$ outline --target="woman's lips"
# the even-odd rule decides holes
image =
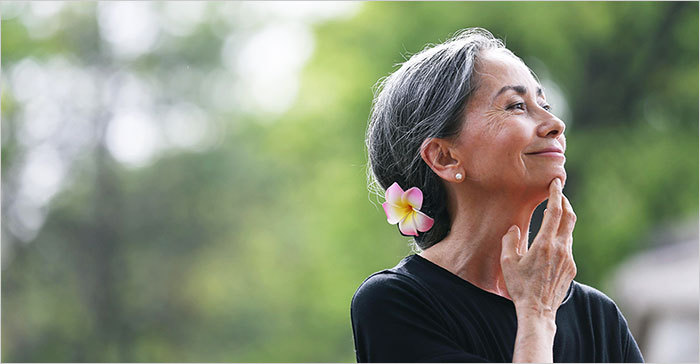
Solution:
[[[543,156],[558,157],[564,157],[564,154],[561,152],[547,151],[545,152],[529,153],[529,155]]]

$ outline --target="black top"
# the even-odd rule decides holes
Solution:
[[[357,361],[364,362],[512,362],[517,326],[515,308],[512,301],[481,289],[418,255],[412,255],[405,258],[394,268],[375,273],[365,280],[354,295],[351,306],[351,314]],[[556,315],[557,328],[552,355],[555,362],[644,362],[641,353],[629,330],[625,319],[613,301],[600,291],[574,281]]]

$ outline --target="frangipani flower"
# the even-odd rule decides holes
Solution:
[[[423,195],[421,190],[416,187],[411,188],[404,192],[398,183],[394,182],[386,191],[385,197],[387,201],[382,204],[384,209],[389,223],[394,224],[398,223],[400,232],[404,235],[411,236],[418,236],[418,232],[425,232],[431,229],[435,221],[419,210],[421,209],[423,200]]]

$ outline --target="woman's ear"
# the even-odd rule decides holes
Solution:
[[[422,143],[420,152],[422,158],[435,173],[444,180],[451,182],[461,182],[465,173],[462,168],[462,163],[453,152],[451,146],[453,142],[440,138],[428,138]]]

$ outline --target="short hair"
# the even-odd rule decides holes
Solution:
[[[421,211],[434,219],[434,226],[427,232],[420,233],[413,241],[421,249],[426,249],[445,238],[450,231],[451,222],[448,210],[447,195],[443,182],[421,158],[421,147],[426,138],[451,138],[458,135],[462,127],[467,101],[477,87],[475,67],[479,53],[488,49],[502,49],[512,54],[499,39],[495,38],[489,31],[481,28],[470,28],[459,31],[444,43],[429,46],[412,56],[397,70],[380,82],[375,94],[365,140],[368,153],[368,187],[370,191],[381,195],[395,181],[403,188],[419,187],[423,191],[424,199]]]

